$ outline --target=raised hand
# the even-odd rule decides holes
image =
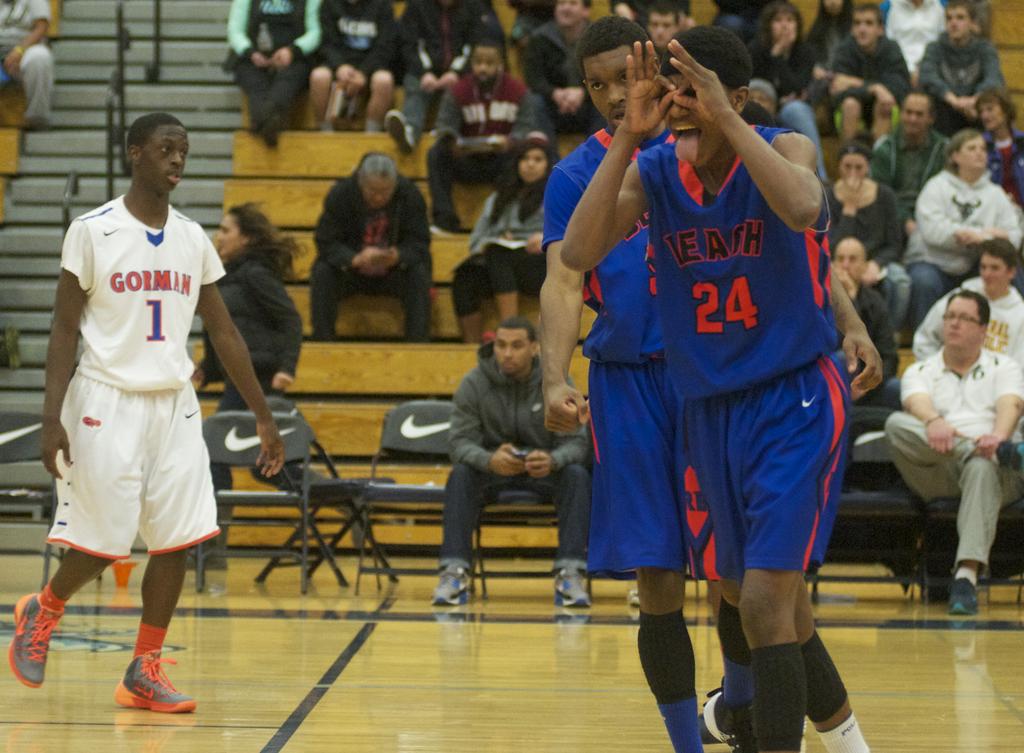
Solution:
[[[668,61],[684,78],[689,87],[684,83],[683,88],[676,89],[672,98],[673,102],[692,111],[700,118],[712,121],[734,110],[726,91],[715,72],[703,66],[694,59],[676,39],[669,41],[668,50],[671,56]],[[693,95],[688,94],[692,89]]]
[[[660,66],[658,57],[652,42],[648,41],[645,46],[635,41],[633,53],[627,56],[627,90],[625,113],[619,128],[630,134],[642,137],[657,129],[664,120],[672,101],[674,86],[663,76],[659,73]]]

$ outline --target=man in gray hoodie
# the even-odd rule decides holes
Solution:
[[[529,490],[554,501],[558,514],[559,544],[555,562],[555,603],[564,606],[590,606],[585,580],[586,556],[590,509],[590,473],[583,464],[588,454],[588,429],[583,425],[570,435],[555,434],[545,429],[538,342],[534,326],[524,317],[512,317],[498,324],[495,341],[479,348],[479,364],[464,377],[455,395],[450,434],[452,469],[447,483],[440,562],[441,575],[432,600],[435,605],[455,605],[467,603],[473,531],[483,504],[504,490]]]

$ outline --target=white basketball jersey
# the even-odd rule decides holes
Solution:
[[[188,383],[194,368],[186,348],[201,286],[212,283],[224,275],[223,267],[209,238],[198,224],[169,207],[167,222],[161,231],[147,227],[127,210],[122,196],[74,220],[65,236],[62,253],[62,267],[75,275],[88,297],[80,324],[85,349],[77,369],[85,376],[130,392],[181,388]]]

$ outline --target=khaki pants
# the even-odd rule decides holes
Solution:
[[[973,455],[974,443],[967,439],[958,440],[951,454],[939,454],[928,445],[925,425],[907,412],[895,412],[888,417],[885,428],[895,464],[909,487],[925,500],[960,495],[960,502],[957,517],[958,545],[956,561],[974,560],[987,564],[1001,508],[1019,498],[1024,492],[1024,478],[1018,472],[999,467],[995,461]]]

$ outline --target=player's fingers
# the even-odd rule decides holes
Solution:
[[[57,479],[61,479],[62,477],[57,467],[56,460],[56,452],[44,452],[42,459],[44,467],[49,474]]]

